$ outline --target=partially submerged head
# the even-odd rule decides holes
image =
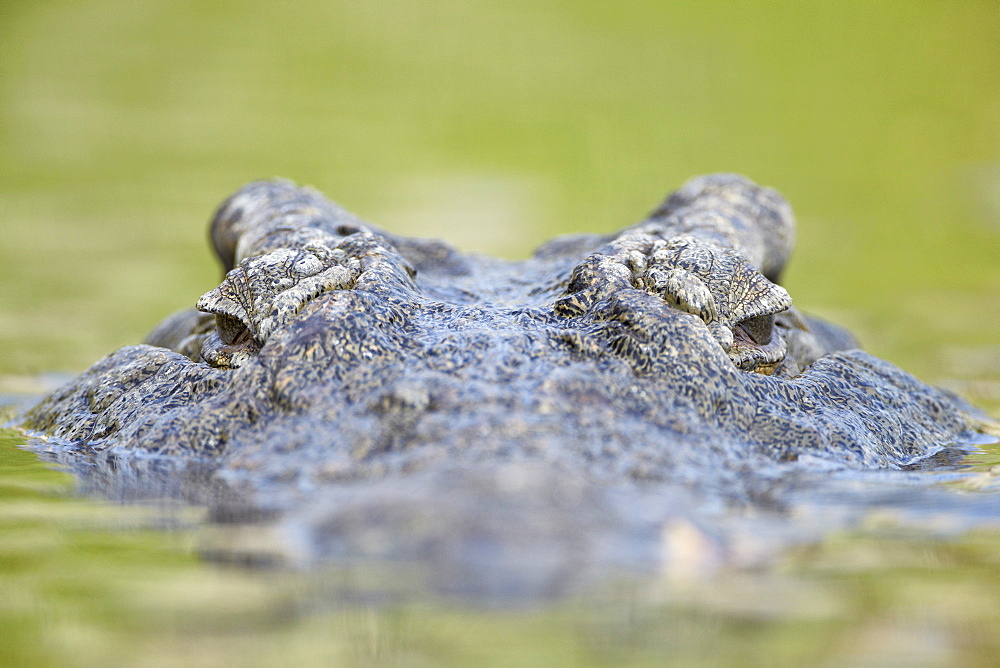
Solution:
[[[438,458],[541,457],[576,467],[635,478],[697,475],[697,469],[757,456],[784,461],[806,455],[853,466],[900,467],[933,453],[971,427],[953,400],[891,366],[851,348],[851,337],[794,311],[788,292],[774,283],[790,252],[795,230],[790,207],[777,193],[731,174],[697,178],[673,195],[645,221],[606,238],[586,237],[547,244],[530,260],[507,263],[462,255],[441,242],[396,237],[355,218],[314,191],[280,181],[252,182],[223,203],[212,222],[211,236],[227,276],[196,303],[199,310],[170,319],[142,346],[119,350],[34,409],[23,421],[28,428],[86,448],[222,456],[234,466],[266,468],[279,458],[287,468],[308,461],[332,477],[423,465]]]

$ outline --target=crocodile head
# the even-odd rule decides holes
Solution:
[[[704,478],[706,468],[735,479],[749,457],[781,462],[806,456],[850,467],[900,467],[929,456],[970,428],[970,421],[954,401],[889,364],[855,349],[850,335],[795,311],[787,291],[776,283],[793,245],[794,225],[790,206],[776,193],[734,174],[693,179],[643,221],[609,236],[583,235],[554,239],[523,262],[461,254],[445,243],[394,236],[354,217],[315,192],[279,180],[250,183],[223,203],[211,224],[211,237],[227,275],[197,301],[197,309],[170,318],[142,345],[120,349],[35,407],[22,420],[27,429],[82,450],[150,453],[217,458],[234,470],[292,476],[306,484],[422,468],[431,462],[530,459],[627,478]]]

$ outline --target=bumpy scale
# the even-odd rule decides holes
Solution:
[[[648,219],[611,236],[581,235],[552,240],[526,261],[510,262],[460,254],[442,242],[397,237],[357,219],[311,190],[280,181],[251,183],[225,201],[214,218],[210,234],[227,275],[190,310],[166,320],[143,345],[120,349],[38,404],[20,419],[25,430],[79,451],[210,457],[229,470],[307,486],[431,467],[437,462],[534,461],[599,478],[677,480],[742,494],[748,466],[806,458],[837,466],[895,468],[911,465],[966,437],[977,425],[965,405],[858,349],[847,332],[796,312],[787,291],[776,283],[795,241],[792,210],[778,194],[733,174],[697,177],[668,198]]]

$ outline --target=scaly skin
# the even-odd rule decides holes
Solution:
[[[280,182],[252,182],[223,203],[212,224],[212,238],[227,274],[221,285],[202,296],[196,308],[167,320],[142,344],[114,352],[22,416],[23,429],[79,451],[209,457],[242,476],[293,479],[303,487],[431,467],[437,462],[537,461],[604,479],[696,481],[736,498],[747,495],[746,469],[759,461],[824,460],[839,467],[904,468],[966,438],[976,424],[954,400],[887,363],[855,349],[849,334],[798,313],[777,280],[794,243],[791,207],[776,193],[732,174],[696,178],[675,193],[645,221],[607,237],[585,235],[552,240],[522,263],[462,255],[443,243],[396,237],[358,220],[311,190]]]
[[[444,243],[398,237],[361,222],[315,192],[283,182],[252,182],[221,205],[210,232],[227,276],[191,309],[166,319],[143,344],[117,350],[18,418],[36,448],[77,470],[84,487],[120,498],[178,496],[209,504],[217,517],[276,513],[294,558],[414,559],[428,563],[438,586],[467,593],[542,596],[579,579],[585,567],[671,566],[675,550],[688,565],[736,559],[724,544],[743,543],[761,527],[726,509],[753,507],[752,517],[775,517],[763,535],[797,541],[834,529],[832,503],[842,525],[887,492],[855,487],[865,469],[905,469],[947,462],[960,455],[982,425],[969,407],[857,348],[849,333],[798,313],[777,281],[794,243],[792,210],[778,194],[735,175],[694,178],[644,221],[610,236],[582,235],[551,240],[526,261],[510,262],[460,254]],[[811,521],[807,507],[824,499],[822,522]],[[993,498],[982,494],[963,501],[988,505]]]

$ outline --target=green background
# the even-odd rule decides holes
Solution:
[[[396,232],[449,238],[461,247],[519,258],[553,233],[613,230],[640,219],[669,191],[694,174],[735,170],[785,193],[800,218],[799,246],[785,280],[797,304],[857,329],[870,349],[926,376],[985,350],[994,369],[1000,367],[1000,272],[1000,10],[996,2],[547,2],[298,2],[280,2],[5,2],[0,10],[0,171],[3,242],[0,246],[0,374],[17,377],[52,370],[79,370],[116,347],[137,341],[166,314],[191,305],[219,279],[205,240],[205,223],[220,200],[250,179],[278,175],[315,186],[358,215]]]
[[[157,321],[216,285],[219,273],[206,244],[205,224],[217,203],[249,179],[279,175],[316,186],[356,214],[399,233],[450,238],[461,247],[519,258],[553,233],[612,230],[636,221],[683,181],[704,171],[739,171],[786,194],[800,218],[800,243],[785,280],[797,305],[852,327],[873,351],[1000,414],[1000,8],[995,0],[874,2],[401,2],[6,1],[0,11],[0,394],[37,391],[39,372],[79,370],[119,346],[139,341]],[[600,599],[527,610],[470,609],[427,600],[373,606],[336,596],[337,574],[258,570],[205,562],[200,555],[217,541],[238,553],[244,539],[251,554],[263,536],[215,536],[201,509],[125,508],[64,496],[73,483],[18,447],[24,439],[0,431],[0,665],[665,665],[794,665],[880,663],[983,665],[996,656],[999,606],[997,531],[972,532],[948,542],[895,526],[891,517],[795,551],[765,568],[723,572],[703,580],[673,581],[669,573],[631,585],[611,582]],[[1000,468],[994,447],[969,460],[978,475],[956,485],[993,487]]]

